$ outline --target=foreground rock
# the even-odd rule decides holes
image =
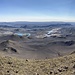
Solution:
[[[50,59],[42,60],[34,60],[22,59],[16,58],[5,56],[1,55],[3,56],[0,56],[0,75],[75,75],[75,54],[71,54],[73,55],[70,55],[62,57]]]

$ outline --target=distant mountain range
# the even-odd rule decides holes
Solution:
[[[34,27],[32,28],[41,27],[45,27],[58,26],[70,26],[75,25],[75,22],[28,22],[24,21],[26,22],[22,21],[18,21],[16,22],[0,22],[0,27],[20,27],[24,28],[28,27],[26,28]]]

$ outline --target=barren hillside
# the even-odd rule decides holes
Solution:
[[[0,58],[0,75],[75,75],[75,54],[72,54],[67,56],[50,59],[40,60],[35,60],[21,59],[10,57],[1,55]]]

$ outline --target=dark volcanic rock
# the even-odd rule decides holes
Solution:
[[[9,51],[12,52],[17,53],[18,51],[16,49],[11,47],[8,47],[4,49],[4,51],[9,52]]]

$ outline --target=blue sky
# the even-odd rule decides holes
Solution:
[[[75,21],[75,0],[0,0],[0,21]]]

